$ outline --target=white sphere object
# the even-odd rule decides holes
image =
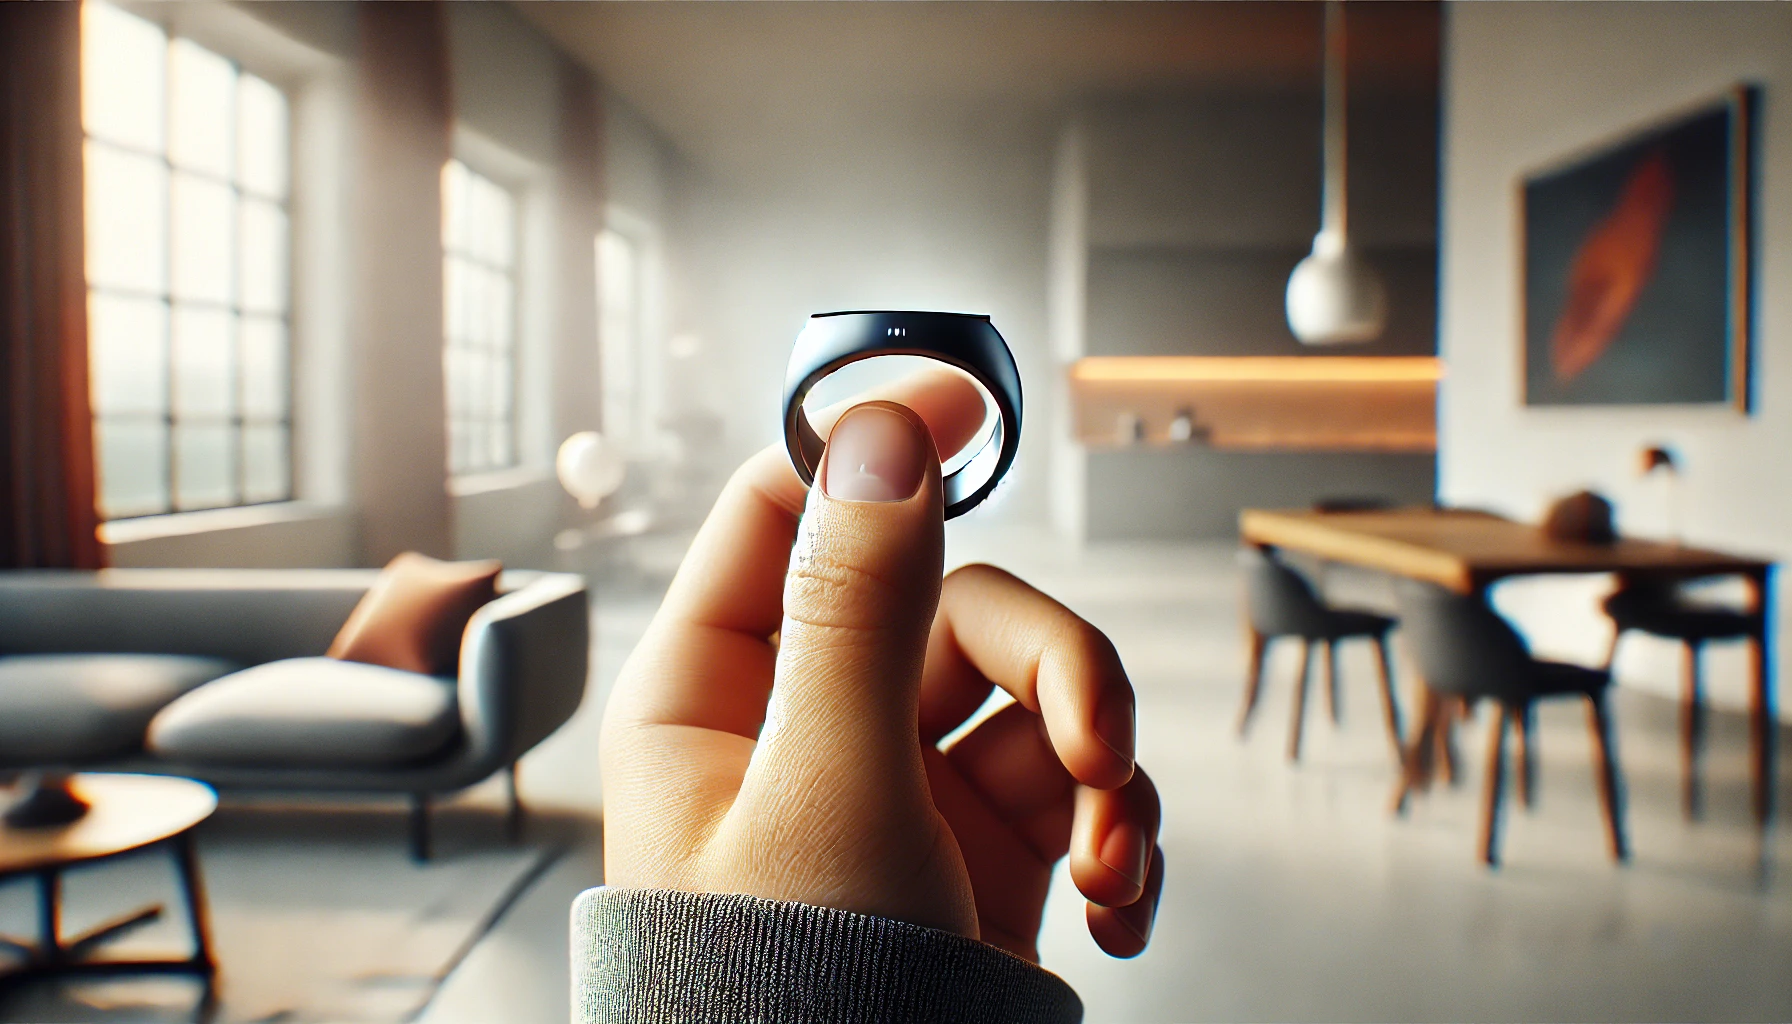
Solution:
[[[563,487],[585,508],[592,508],[619,489],[626,475],[626,464],[620,451],[595,431],[583,431],[569,436],[559,448],[556,459],[556,473]]]
[[[1317,345],[1370,341],[1379,336],[1385,327],[1387,314],[1386,291],[1378,275],[1340,236],[1324,231],[1315,237],[1313,251],[1297,265],[1289,279],[1286,294],[1286,314],[1290,328],[1302,343]]]

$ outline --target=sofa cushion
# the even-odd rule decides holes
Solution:
[[[0,765],[12,766],[84,764],[128,754],[140,749],[148,723],[162,707],[198,686],[238,669],[236,662],[207,657],[143,654],[79,654],[68,653],[0,656]]]
[[[499,561],[443,562],[411,551],[393,557],[343,626],[327,652],[330,657],[434,675],[455,674],[463,635],[471,616],[494,598]]]
[[[385,767],[414,762],[441,751],[456,737],[460,726],[454,681],[394,669],[324,657],[274,661],[215,680],[176,700],[152,719],[146,744],[151,753],[180,762],[278,767]]]

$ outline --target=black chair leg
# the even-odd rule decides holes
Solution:
[[[506,834],[509,841],[514,843],[520,840],[523,828],[524,812],[519,793],[517,764],[513,762],[505,769],[508,797],[508,802],[506,818]]]
[[[1488,764],[1484,795],[1481,835],[1482,858],[1488,866],[1497,866],[1499,862],[1500,828],[1500,811],[1503,798],[1505,766],[1505,738],[1510,710],[1504,702],[1497,702],[1489,735]]]
[[[1703,730],[1702,681],[1700,667],[1700,645],[1694,641],[1688,641],[1683,646],[1684,667],[1681,718],[1681,737],[1683,768],[1683,797],[1685,814],[1688,819],[1700,818],[1702,799],[1699,762],[1702,750]]]
[[[1594,693],[1588,696],[1591,737],[1593,741],[1595,761],[1594,769],[1598,791],[1608,830],[1609,848],[1614,859],[1621,862],[1628,860],[1629,854],[1623,821],[1621,784],[1613,750],[1609,718],[1603,694]]]
[[[1288,759],[1292,762],[1297,762],[1300,756],[1305,708],[1313,652],[1311,643],[1303,638],[1301,642],[1300,669],[1292,704],[1292,715],[1288,751]]]
[[[431,859],[430,799],[427,793],[414,793],[411,798],[410,821],[410,852],[413,860],[421,864]]]
[[[1249,633],[1249,657],[1244,702],[1238,721],[1237,730],[1240,737],[1245,735],[1251,718],[1259,700],[1262,677],[1269,638],[1253,629]]]

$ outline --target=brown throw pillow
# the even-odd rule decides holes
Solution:
[[[468,621],[477,610],[495,597],[500,561],[443,562],[411,551],[396,556],[382,571],[376,582],[355,608],[327,651],[329,657],[439,676],[457,676],[460,645]]]

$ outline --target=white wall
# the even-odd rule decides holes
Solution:
[[[1792,120],[1782,112],[1792,86],[1792,4],[1452,4],[1447,11],[1441,350],[1448,368],[1440,404],[1440,492],[1446,500],[1533,519],[1553,497],[1588,486],[1614,499],[1625,532],[1661,533],[1666,521],[1662,497],[1635,474],[1638,447],[1667,441],[1684,456],[1684,536],[1693,543],[1784,558],[1792,555],[1792,472],[1792,185]],[[1670,407],[1525,409],[1520,402],[1521,260],[1516,186],[1527,171],[1745,81],[1764,86],[1758,169],[1755,413],[1747,418],[1728,408]],[[1511,585],[1498,599],[1544,649],[1585,659],[1597,659],[1610,632],[1594,608],[1603,581]],[[1628,639],[1617,669],[1623,681],[1666,690],[1678,676],[1672,648],[1660,641]],[[1734,705],[1745,698],[1745,659],[1731,649],[1711,658],[1714,699]],[[1784,585],[1780,586],[1778,635],[1784,644],[1789,619]]]

